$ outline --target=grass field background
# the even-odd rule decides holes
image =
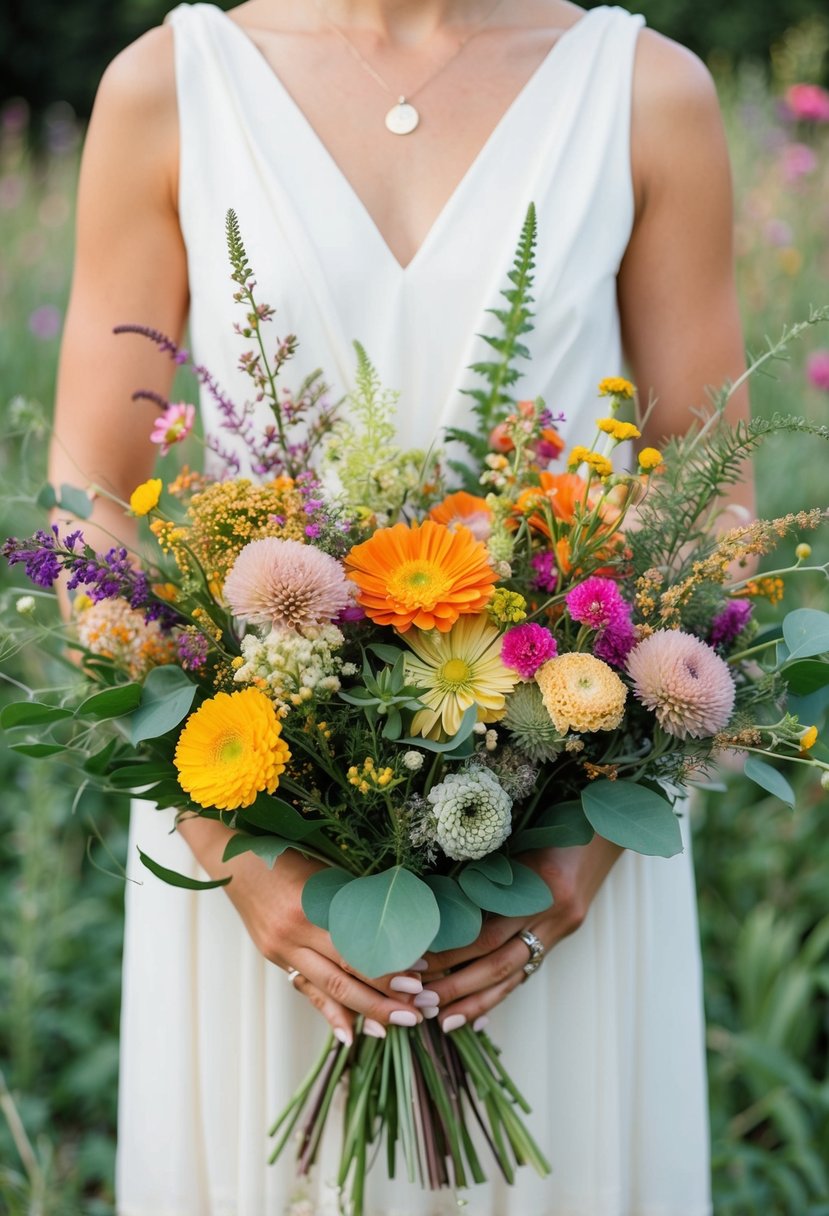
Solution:
[[[795,813],[733,775],[725,793],[703,798],[695,839],[709,1032],[711,1107],[717,1216],[829,1216],[829,801],[814,784],[801,786]],[[123,885],[113,873],[126,853],[126,806],[86,799],[74,812],[72,778],[60,768],[20,761],[0,741],[0,1212],[15,1216],[104,1216],[111,1213]],[[0,149],[0,403],[5,438],[0,456],[0,528],[20,535],[40,522],[31,500],[42,482],[60,329],[66,304],[72,252],[72,213],[80,134],[64,106],[47,114],[47,149],[34,160],[28,149],[26,108],[16,102],[3,110]],[[814,306],[829,303],[829,125],[794,124],[783,116],[780,99],[787,83],[818,74],[829,36],[812,23],[808,34],[795,30],[777,55],[772,75],[757,69],[719,78],[736,178],[738,271],[747,345],[754,352]],[[827,449],[813,439],[787,435],[769,442],[756,461],[760,512],[765,516],[827,503]],[[829,391],[809,384],[808,359],[829,346],[829,325],[810,330],[787,361],[753,382],[753,408],[757,414],[792,413],[829,423]],[[5,635],[23,582],[0,573],[0,651],[5,676],[37,684],[51,673],[44,657],[12,655]],[[800,583],[802,602],[827,607],[826,582],[815,576]],[[829,560],[829,528],[813,542],[820,561]]]

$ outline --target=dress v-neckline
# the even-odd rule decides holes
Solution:
[[[232,29],[240,42],[281,94],[317,149],[332,176],[342,183],[343,191],[361,215],[376,242],[401,275],[409,275],[426,256],[454,209],[456,202],[477,173],[489,150],[496,143],[512,117],[545,74],[551,64],[558,56],[559,49],[598,13],[606,10],[606,4],[589,10],[576,22],[565,30],[553,44],[505,109],[444,201],[411,259],[404,264],[396,256],[367,206],[347,175],[267,58],[244,28],[231,18],[228,13],[213,4],[199,5],[214,13],[224,24]]]

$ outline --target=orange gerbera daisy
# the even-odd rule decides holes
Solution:
[[[358,600],[368,616],[379,624],[392,626],[402,633],[414,625],[421,629],[447,632],[462,614],[482,612],[499,577],[490,564],[485,546],[464,526],[454,530],[428,519],[421,525],[400,523],[377,531],[370,539],[352,548],[345,561],[348,576],[359,586]]]
[[[492,512],[485,498],[473,495],[465,491],[460,491],[446,496],[442,502],[431,508],[429,515],[432,520],[453,529],[461,525],[468,527],[477,540],[486,540],[491,530]]]

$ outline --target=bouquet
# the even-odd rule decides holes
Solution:
[[[149,522],[153,554],[93,551],[75,522],[7,541],[2,551],[45,594],[63,576],[75,600],[63,640],[76,657],[69,687],[7,705],[1,719],[24,755],[63,757],[104,790],[135,791],[181,816],[207,816],[233,828],[225,859],[250,851],[272,868],[289,848],[325,863],[304,885],[303,907],[353,969],[370,978],[408,969],[424,954],[472,944],[488,914],[531,916],[549,906],[555,895],[521,856],[529,850],[586,845],[595,834],[640,853],[669,857],[682,849],[678,819],[683,791],[728,750],[742,756],[747,777],[791,804],[794,794],[775,761],[812,766],[829,787],[829,755],[797,711],[803,698],[829,686],[829,613],[797,608],[769,629],[754,618],[759,600],[780,598],[787,574],[812,569],[806,535],[825,517],[819,509],[715,531],[719,500],[759,441],[775,431],[807,431],[825,439],[828,430],[789,416],[730,427],[723,420],[729,385],[685,437],[642,448],[633,384],[613,375],[597,386],[608,407],[591,444],[567,451],[545,402],[514,398],[531,310],[536,223],[529,209],[485,361],[474,365],[470,428],[446,434],[447,451],[403,452],[394,443],[395,394],[382,386],[367,353],[357,343],[354,386],[344,410],[330,404],[319,373],[291,394],[276,383],[297,342],[286,338],[269,358],[264,330],[274,311],[260,301],[235,214],[228,213],[227,236],[242,338],[254,344],[240,359],[254,386],[253,401],[237,407],[202,366],[195,373],[222,408],[223,427],[247,449],[248,477],[220,434],[205,438],[214,472],[183,470],[166,486],[154,477],[134,490],[128,510]],[[273,1130],[275,1158],[295,1138],[300,1174],[314,1164],[336,1090],[346,1093],[339,1177],[345,1211],[361,1216],[368,1160],[384,1144],[387,1165],[430,1187],[461,1187],[485,1179],[484,1147],[510,1182],[517,1164],[550,1170],[521,1116],[528,1108],[489,1036],[466,1025],[448,1034],[428,1019],[343,1045],[332,1036]],[[161,401],[153,439],[166,451],[193,428],[194,407]],[[92,511],[88,496],[73,487],[46,488],[41,503],[81,521]],[[743,562],[784,543],[794,559],[762,578],[744,574]],[[195,888],[222,885],[178,876],[142,853],[143,864],[168,883]],[[188,358],[160,333],[140,330],[172,359]],[[266,429],[255,426],[254,403],[265,401],[273,416]],[[18,602],[39,639],[34,595]],[[776,357],[800,327],[794,327],[754,364]],[[619,450],[633,444],[635,472],[624,470]]]

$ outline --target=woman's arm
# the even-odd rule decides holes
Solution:
[[[171,29],[162,28],[151,31],[114,60],[101,82],[85,146],[79,189],[76,262],[59,368],[54,439],[50,455],[50,478],[54,484],[97,485],[122,501],[151,473],[155,452],[149,441],[155,406],[130,400],[136,387],[168,396],[175,367],[142,337],[112,335],[113,325],[128,321],[150,326],[180,341],[189,305],[186,255],[177,212],[178,133]],[[220,824],[193,818],[180,829],[202,866],[215,876],[233,875],[227,890],[258,947],[271,962],[303,972],[297,984],[345,1039],[350,1038],[354,1009],[383,1024],[400,1016],[420,1020],[409,991],[397,996],[388,978],[369,984],[344,970],[328,935],[310,925],[301,912],[301,882],[316,866],[289,849],[273,872],[251,855],[226,866],[220,859],[231,832]],[[102,495],[95,500],[93,521],[82,528],[93,546],[109,549],[113,537],[134,545],[135,527],[119,505]]]
[[[665,436],[684,432],[693,419],[691,408],[708,403],[706,387],[717,388],[727,379],[737,380],[745,365],[733,266],[731,177],[729,162],[715,88],[706,67],[687,50],[647,29],[640,36],[636,59],[632,116],[632,165],[636,204],[634,230],[618,277],[618,296],[626,354],[643,403],[653,394],[658,400],[646,430],[645,440],[657,447]],[[490,917],[479,940],[467,949],[429,956],[433,975],[468,964],[428,984],[441,996],[441,1017],[472,1021],[486,1014],[523,980],[529,949],[516,935],[524,927],[534,931],[548,949],[578,928],[621,850],[598,836],[588,846],[537,851],[522,858],[543,876],[553,891],[556,902],[548,912],[526,919]],[[749,478],[730,495],[730,501],[753,512],[753,488]],[[733,397],[727,414],[732,421],[748,416],[748,395],[743,388]]]

